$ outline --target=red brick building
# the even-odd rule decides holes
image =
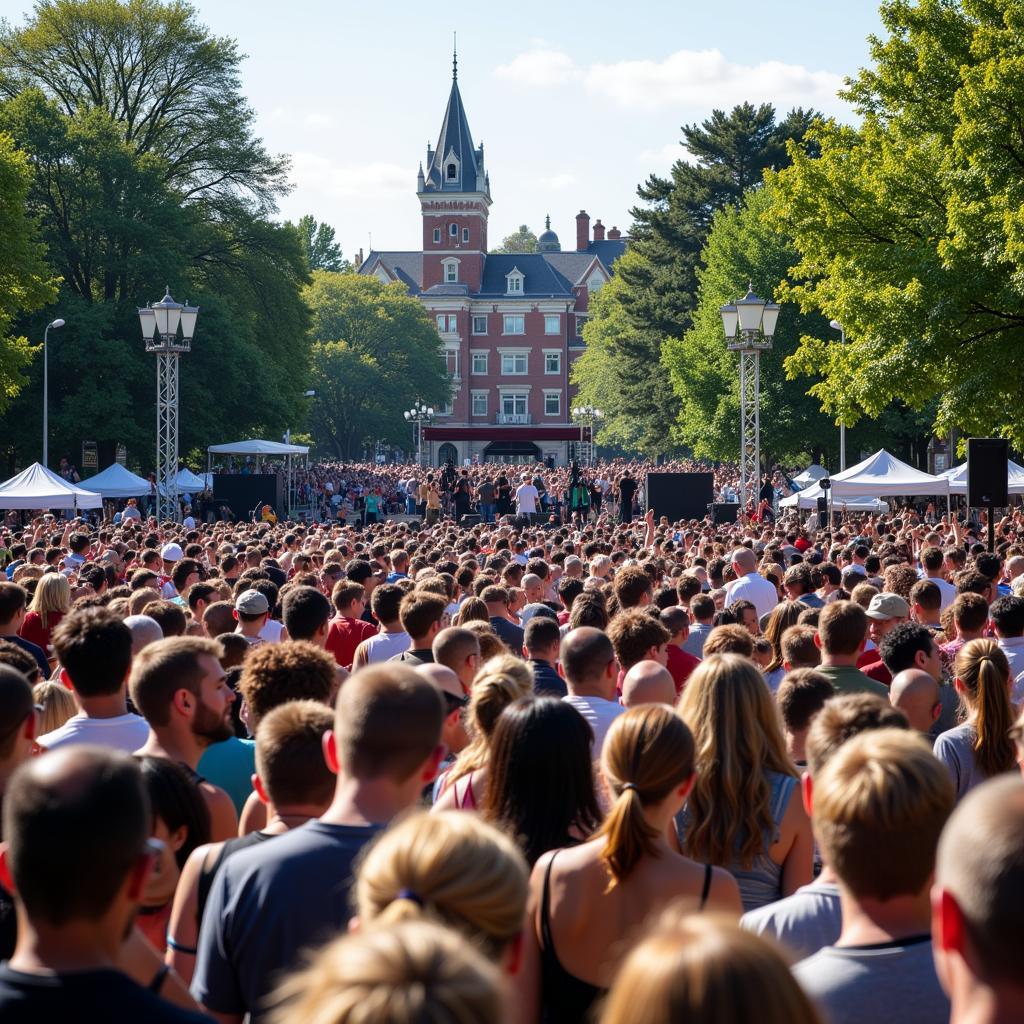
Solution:
[[[387,282],[401,281],[421,301],[436,322],[452,385],[452,398],[424,433],[426,454],[433,465],[466,460],[520,462],[551,458],[560,465],[570,459],[581,432],[569,415],[576,392],[569,382],[570,365],[583,349],[582,328],[587,316],[589,295],[608,281],[627,241],[615,227],[607,232],[599,220],[592,226],[585,210],[577,214],[575,248],[564,251],[548,220],[535,253],[488,254],[488,217],[492,199],[483,145],[474,146],[453,67],[452,87],[436,147],[429,147],[416,179],[422,219],[422,252],[371,251],[358,270]]]

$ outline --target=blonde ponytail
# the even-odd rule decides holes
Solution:
[[[975,731],[974,754],[976,762],[988,777],[1013,770],[1016,763],[1016,750],[1010,734],[1013,723],[1013,709],[1009,697],[1010,671],[1008,659],[995,641],[986,639],[975,639],[964,645],[956,658],[956,676],[963,689],[963,699],[971,716]]]

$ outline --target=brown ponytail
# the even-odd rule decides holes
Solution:
[[[1010,668],[1005,654],[994,640],[976,639],[966,643],[956,657],[956,677],[962,688],[962,699],[966,706],[975,730],[974,755],[978,765],[988,778],[1013,769],[1016,763],[1016,752],[1010,733],[1013,723],[1013,710],[1009,697]]]
[[[597,835],[606,841],[600,857],[609,871],[609,891],[628,877],[643,857],[656,855],[657,831],[645,820],[643,806],[658,803],[693,774],[694,742],[688,727],[666,705],[650,704],[631,709],[617,718],[607,734],[603,749],[602,764],[603,775],[615,799],[611,809]]]

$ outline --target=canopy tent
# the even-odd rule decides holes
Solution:
[[[834,505],[840,505],[844,499],[863,496],[932,496],[949,494],[949,481],[944,478],[930,475],[907,465],[882,449],[860,463],[831,477],[831,495]]]
[[[307,446],[287,444],[259,439],[252,439],[226,444],[209,446],[207,450],[212,454],[257,455],[285,456],[294,455],[306,455],[310,451]]]
[[[821,489],[817,482],[799,492],[782,499],[779,503],[780,507],[784,508],[813,509],[817,507],[817,500],[822,497],[828,497],[828,492]],[[858,497],[854,498],[834,500],[834,507],[835,511],[849,511],[881,513],[890,511],[887,503],[875,497]]]
[[[90,489],[108,499],[118,499],[143,496],[149,494],[149,481],[131,472],[119,463],[116,462],[104,470],[82,482]]]
[[[0,508],[36,510],[41,509],[93,509],[102,507],[102,498],[99,493],[71,484],[39,463],[33,463],[28,468],[0,485]]]
[[[950,494],[967,494],[967,463],[945,470],[940,476],[948,479]],[[1024,494],[1024,468],[1011,460],[1008,460],[1008,494]]]
[[[823,467],[817,464],[813,464],[808,467],[800,474],[792,478],[792,482],[799,488],[804,488],[815,482],[828,476],[828,471]]]
[[[174,479],[174,491],[177,495],[188,494],[195,494],[201,492],[207,488],[207,483],[203,476],[198,476],[186,468],[182,468]],[[168,489],[161,483],[159,489],[161,496],[166,496]]]

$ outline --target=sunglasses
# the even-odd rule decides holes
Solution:
[[[469,701],[468,697],[458,697],[443,690],[441,694],[444,699],[446,707],[446,713],[449,714],[454,711],[463,709],[468,705]]]

